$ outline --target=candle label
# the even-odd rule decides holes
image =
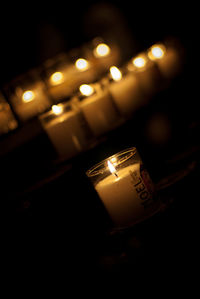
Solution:
[[[152,204],[153,195],[154,191],[154,187],[151,179],[147,171],[144,167],[145,166],[141,165],[139,171],[138,170],[130,171],[131,180],[135,190],[139,197],[141,201],[141,203],[144,207],[145,208],[150,207],[148,206]]]

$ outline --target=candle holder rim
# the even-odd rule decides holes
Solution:
[[[86,175],[89,177],[92,177],[101,173],[104,173],[107,168],[105,166],[108,160],[112,160],[112,158],[121,156],[122,155],[129,153],[129,155],[124,157],[124,158],[117,161],[117,166],[118,166],[124,162],[132,156],[136,154],[137,150],[136,147],[131,147],[129,148],[128,148],[110,156],[104,159],[100,162],[99,162],[94,165],[89,169],[86,171]]]

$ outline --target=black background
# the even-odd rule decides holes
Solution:
[[[162,177],[175,169],[164,162],[171,159],[176,162],[175,167],[182,167],[186,161],[179,160],[181,154],[187,152],[191,153],[195,146],[199,145],[198,80],[198,22],[197,11],[193,3],[157,2],[148,3],[129,1],[105,1],[59,2],[49,3],[30,1],[31,2],[1,4],[0,30],[1,34],[0,59],[0,87],[24,72],[41,65],[45,60],[63,51],[67,51],[84,43],[97,35],[110,35],[126,45],[124,50],[127,54],[136,53],[155,42],[168,37],[175,37],[180,40],[186,52],[186,59],[184,69],[180,77],[148,107],[115,133],[111,134],[110,138],[96,149],[75,160],[72,170],[39,189],[19,197],[17,183],[13,181],[8,193],[2,196],[3,202],[8,200],[12,203],[2,219],[2,235],[5,251],[2,256],[6,271],[5,277],[9,279],[13,276],[19,287],[24,290],[24,281],[33,282],[32,290],[40,282],[47,281],[47,289],[50,289],[49,282],[58,280],[62,287],[69,286],[66,282],[66,275],[70,276],[72,281],[79,285],[89,270],[89,277],[101,275],[109,279],[113,275],[121,279],[128,272],[133,276],[132,267],[136,269],[139,279],[144,278],[145,282],[154,280],[152,276],[154,268],[157,280],[160,277],[165,289],[172,286],[172,277],[176,282],[176,275],[187,278],[192,267],[197,262],[196,255],[193,255],[196,242],[196,224],[192,221],[194,217],[198,198],[197,177],[196,173],[180,186],[172,190],[172,197],[176,198],[173,209],[149,226],[149,231],[142,230],[143,245],[137,256],[139,261],[119,266],[111,270],[95,268],[96,256],[103,254],[99,243],[108,221],[103,209],[84,174],[86,169],[103,158],[129,146],[136,145],[143,157],[153,178],[159,180],[159,172]],[[171,120],[172,136],[168,143],[161,146],[152,143],[146,136],[145,129],[148,121],[156,113],[161,113]],[[20,175],[19,163],[15,161],[14,166],[10,163],[9,168]],[[20,274],[18,283],[17,276],[21,272],[30,274],[30,279],[26,279]],[[137,130],[133,130],[131,139],[129,139],[130,130],[137,125]],[[108,23],[110,11],[115,11],[114,15]],[[170,281],[166,282],[167,270],[170,275]],[[120,27],[124,36],[117,35]],[[114,254],[111,245],[110,249],[112,258]],[[98,17],[103,6],[104,13]],[[189,159],[197,159],[189,154]],[[21,177],[28,177],[28,172]],[[193,203],[188,207],[188,200]],[[103,289],[105,281],[100,284]],[[24,155],[17,153],[17,157]],[[35,275],[40,278],[35,280]]]

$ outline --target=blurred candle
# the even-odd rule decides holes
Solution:
[[[85,120],[81,114],[80,111],[76,110],[68,103],[61,103],[57,105],[53,105],[50,111],[47,112],[40,116],[40,120],[44,129],[56,150],[60,159],[69,159],[77,155],[81,152],[85,150],[89,145],[90,140],[92,137],[91,133]]]
[[[63,101],[68,97],[79,87],[81,83],[86,82],[90,82],[94,80],[95,76],[95,70],[89,61],[83,58],[71,59],[63,58],[63,60],[60,60],[58,64],[55,58],[54,64],[53,62],[51,66],[46,66],[46,71],[45,80],[47,84],[48,91],[54,102],[57,103]]]
[[[114,128],[117,124],[119,120],[119,115],[117,110],[108,91],[101,87],[98,83],[95,84],[82,84],[79,89],[81,94],[77,94],[72,100],[74,104],[81,110],[90,127],[92,131],[95,136],[99,136],[105,133]]]
[[[141,105],[142,105],[142,95],[140,86],[137,77],[132,73],[123,69],[120,69],[115,66],[111,66],[110,68],[110,72],[107,76],[102,79],[102,83],[109,91],[112,96],[112,98],[120,113],[124,118],[131,116],[134,111]]]
[[[89,44],[85,45],[85,55],[91,62],[94,66],[96,71],[99,76],[105,73],[109,68],[111,66],[115,64],[119,64],[121,60],[121,57],[119,47],[115,44],[109,44],[106,42],[101,38],[94,38]]]
[[[17,121],[14,116],[11,110],[10,106],[6,100],[5,100],[3,95],[0,92],[0,135],[8,132],[16,128],[17,128],[18,124]]]
[[[19,119],[23,122],[28,120],[38,115],[46,110],[50,107],[51,103],[46,90],[44,82],[40,80],[40,78],[33,72],[25,74],[12,83],[12,82],[6,87],[6,91],[10,102],[15,112]]]
[[[170,79],[175,77],[179,72],[181,68],[181,53],[177,47],[170,45],[168,46],[161,43],[157,43],[159,44],[155,44],[149,48],[147,52],[148,54],[149,59],[155,62],[158,66],[160,71],[164,78]]]
[[[157,90],[157,88],[160,78],[160,74],[157,65],[150,60],[146,54],[147,53],[140,53],[140,54],[133,58],[129,61],[127,66],[128,70],[134,74],[137,78],[143,92],[146,97],[152,96]]]
[[[122,228],[139,222],[149,217],[158,211],[160,205],[154,197],[154,187],[148,173],[145,169],[136,148],[130,148],[114,155],[106,159],[93,167],[86,172],[87,176],[92,182],[98,194],[111,218],[113,222],[114,226]]]

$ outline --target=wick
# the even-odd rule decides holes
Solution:
[[[116,172],[114,174],[118,179],[118,176]]]

